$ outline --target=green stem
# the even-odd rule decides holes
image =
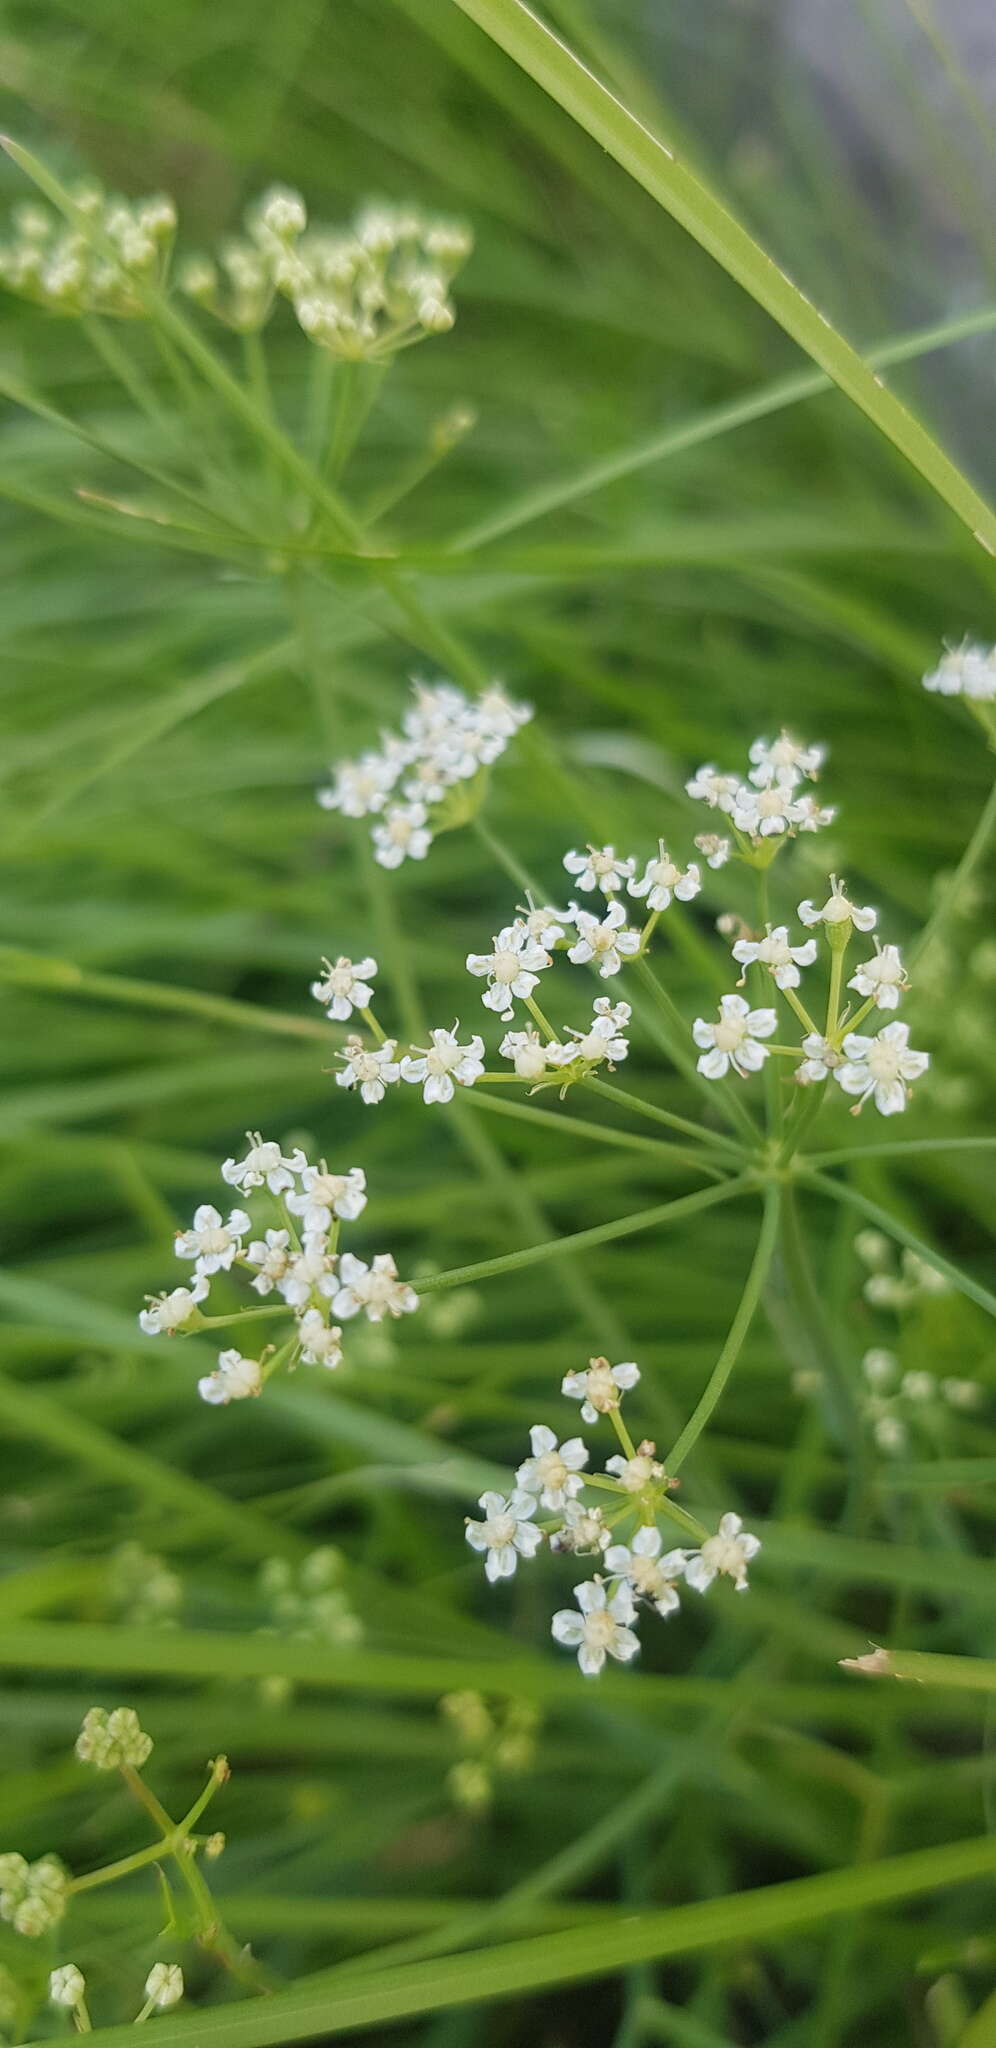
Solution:
[[[953,1287],[986,1311],[990,1315],[996,1317],[996,1296],[923,1240],[907,1229],[900,1220],[861,1194],[848,1184],[800,1164],[796,1169],[798,1177],[808,1185],[837,1201],[854,1208],[883,1231],[899,1241],[949,1281]]]
[[[761,1231],[742,1295],[720,1355],[696,1408],[665,1461],[669,1475],[675,1474],[697,1441],[721,1398],[738,1358],[762,1295],[777,1241],[781,1212],[781,1194],[778,1182],[770,1182],[766,1190]]]
[[[471,1108],[483,1108],[496,1114],[598,1143],[641,1152],[659,1160],[670,1158],[674,1163],[689,1166],[713,1178],[722,1178],[718,1166],[703,1159],[694,1150],[636,1132],[631,1132],[577,1118],[562,1111],[547,1111],[529,1104],[492,1098],[479,1092],[484,1082],[519,1082],[518,1075],[486,1074],[476,1083],[472,1094],[464,1098]]]
[[[632,1094],[615,1084],[601,1080],[596,1076],[588,1076],[579,1085],[627,1108],[641,1116],[692,1137],[738,1161],[745,1159],[744,1149],[734,1141],[692,1120],[662,1109],[657,1105]]]
[[[715,1105],[752,1145],[756,1143],[759,1135],[757,1126],[745,1106],[726,1084],[710,1081],[699,1073],[694,1057],[686,1049],[690,1034],[688,1025],[671,996],[654,974],[646,959],[636,962],[637,971],[669,1024],[668,1052],[675,1065],[695,1088]]]
[[[979,819],[959,862],[931,916],[913,948],[910,957],[910,967],[920,963],[936,940],[949,917],[954,913],[967,886],[986,853],[990,840],[996,832],[996,782],[994,782]]]

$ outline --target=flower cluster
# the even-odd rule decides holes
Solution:
[[[414,702],[403,716],[401,732],[383,732],[381,749],[335,765],[331,783],[317,792],[320,806],[351,818],[375,816],[372,834],[375,858],[385,868],[395,868],[408,859],[423,860],[435,836],[471,818],[483,796],[487,771],[498,760],[517,730],[533,716],[531,707],[510,698],[497,682],[473,699],[447,681],[431,685],[414,682]]]
[[[68,1902],[68,1876],[62,1864],[55,1856],[47,1855],[31,1863],[15,1851],[0,1855],[0,1919],[9,1923],[21,1935],[36,1938],[46,1933],[62,1919]]]
[[[869,1274],[863,1286],[864,1298],[874,1307],[900,1315],[923,1299],[948,1293],[951,1286],[947,1278],[908,1247],[898,1253],[881,1231],[863,1230],[854,1238],[854,1249]]]
[[[128,1768],[141,1770],[152,1751],[153,1741],[142,1729],[135,1709],[123,1707],[108,1711],[94,1706],[85,1716],[76,1744],[76,1754],[80,1761],[89,1764],[102,1771]]]
[[[379,1253],[369,1263],[338,1249],[341,1222],[355,1220],[367,1205],[366,1182],[362,1168],[332,1173],[324,1160],[312,1165],[299,1147],[286,1156],[279,1144],[249,1131],[245,1157],[225,1160],[220,1177],[248,1199],[265,1202],[274,1223],[253,1239],[249,1212],[235,1207],[226,1218],[212,1204],[199,1205],[190,1228],[177,1232],[176,1255],[193,1263],[194,1285],[151,1297],[138,1319],[147,1335],[189,1333],[245,1317],[245,1313],[206,1318],[200,1309],[215,1274],[237,1268],[252,1274],[251,1287],[259,1297],[275,1295],[287,1306],[293,1333],[282,1346],[256,1359],[232,1348],[220,1352],[217,1369],[198,1382],[200,1397],[213,1406],[259,1395],[266,1380],[282,1364],[292,1369],[300,1362],[336,1369],[343,1359],[341,1323],[362,1314],[374,1323],[415,1311],[419,1303],[415,1290],[399,1278],[393,1257]]]
[[[725,814],[740,855],[755,865],[767,865],[782,841],[801,832],[813,832],[832,824],[837,812],[832,808],[821,806],[803,784],[817,779],[827,753],[824,746],[800,743],[784,731],[773,741],[759,737],[749,746],[747,778],[717,769],[713,763],[703,764],[685,786],[691,798]],[[712,867],[722,865],[729,851],[729,841],[711,834],[702,836],[709,845],[696,841]]]
[[[599,1356],[583,1371],[566,1374],[561,1392],[580,1403],[584,1421],[609,1417],[622,1448],[598,1473],[588,1473],[589,1447],[579,1435],[560,1442],[552,1429],[540,1424],[530,1430],[530,1454],[518,1468],[508,1493],[486,1492],[481,1498],[482,1519],[466,1519],[466,1541],[484,1560],[485,1575],[491,1584],[514,1576],[520,1558],[532,1559],[546,1539],[552,1551],[593,1557],[599,1566],[593,1577],[575,1587],[576,1608],[556,1611],[551,1626],[555,1641],[576,1650],[583,1675],[597,1676],[608,1657],[626,1663],[639,1652],[638,1621],[650,1609],[664,1619],[679,1610],[681,1584],[704,1594],[720,1575],[730,1577],[737,1591],[748,1590],[748,1566],[760,1546],[735,1513],[724,1514],[712,1535],[669,1501],[670,1483],[652,1442],[633,1443],[620,1412],[624,1394],[639,1382],[639,1367],[631,1361],[613,1365]],[[700,1538],[695,1547],[666,1547],[661,1520]]]
[[[939,1380],[935,1374],[923,1369],[902,1370],[897,1354],[881,1347],[868,1350],[861,1361],[865,1386],[861,1407],[878,1449],[892,1455],[901,1455],[908,1449],[912,1437],[919,1437],[928,1445],[935,1445],[943,1429],[945,1411],[975,1412],[984,1400],[984,1387],[972,1379],[948,1376]]]
[[[139,317],[146,311],[142,287],[165,281],[177,223],[174,202],[163,194],[132,202],[108,195],[98,185],[88,182],[73,191],[74,217],[68,224],[43,204],[33,200],[18,206],[12,215],[14,238],[0,247],[0,283],[52,313],[70,315],[97,313],[122,318]]]
[[[923,687],[929,692],[949,696],[961,696],[972,702],[989,703],[996,700],[996,647],[988,647],[965,640],[959,647],[946,650],[935,668],[923,676]]]

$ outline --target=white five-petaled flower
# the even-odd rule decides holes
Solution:
[[[488,978],[488,986],[482,996],[483,1004],[507,1021],[513,1017],[513,998],[526,999],[537,985],[540,973],[551,964],[551,955],[530,934],[525,923],[518,920],[495,935],[491,954],[468,954],[465,964],[472,975]]]
[[[996,648],[985,649],[982,645],[966,641],[959,647],[945,651],[936,668],[923,677],[923,685],[928,691],[947,695],[961,695],[974,701],[993,701],[996,697]]]
[[[689,901],[697,895],[701,888],[701,875],[697,864],[691,863],[684,871],[677,865],[665,848],[663,841],[659,841],[659,851],[657,856],[647,861],[642,877],[632,877],[627,884],[629,896],[646,900],[648,912],[659,913],[666,909],[674,896],[680,901]]]
[[[576,1496],[583,1487],[582,1471],[588,1460],[588,1448],[580,1437],[570,1438],[559,1444],[555,1433],[544,1425],[536,1425],[529,1430],[532,1456],[521,1464],[516,1473],[516,1489],[526,1493],[538,1495],[542,1505],[553,1511],[562,1509],[568,1500]]]
[[[427,1049],[415,1048],[418,1057],[406,1054],[400,1063],[401,1079],[407,1082],[422,1085],[425,1103],[447,1103],[453,1099],[456,1085],[471,1086],[484,1072],[484,1040],[476,1034],[465,1045],[458,1042],[455,1025],[454,1030],[434,1029],[430,1032],[431,1044]]]
[[[318,803],[325,809],[341,811],[344,816],[356,818],[381,811],[396,780],[400,764],[385,755],[369,752],[354,762],[343,762],[333,769],[333,784],[318,791]]]
[[[298,1337],[301,1348],[301,1355],[303,1363],[320,1365],[329,1370],[335,1370],[342,1362],[341,1327],[327,1323],[321,1311],[314,1307],[307,1309],[298,1321]]]
[[[538,942],[544,949],[551,949],[565,938],[566,913],[562,913],[548,905],[534,907],[530,898],[525,909],[521,910],[520,916],[530,937]]]
[[[585,1032],[571,1027],[568,1041],[562,1044],[551,1044],[546,1047],[546,1060],[554,1066],[566,1066],[578,1059],[594,1064],[607,1060],[611,1065],[628,1057],[629,1043],[624,1033],[631,1016],[631,1006],[623,1001],[613,1005],[608,996],[595,999],[592,1021]]]
[[[221,1177],[227,1183],[246,1193],[265,1184],[276,1195],[293,1187],[295,1178],[307,1164],[305,1155],[299,1148],[285,1158],[277,1141],[264,1141],[259,1132],[247,1132],[248,1153],[243,1160],[227,1159],[221,1167]]]
[[[712,763],[702,765],[685,785],[687,793],[694,799],[705,803],[711,808],[718,808],[728,813],[732,811],[734,797],[740,786],[740,779],[737,775],[718,771]]]
[[[732,820],[736,830],[754,837],[781,836],[800,822],[800,809],[791,784],[779,780],[758,790],[748,784],[741,784],[736,791],[732,808]]]
[[[542,1532],[531,1522],[537,1507],[536,1497],[516,1489],[508,1498],[492,1490],[480,1496],[479,1505],[484,1511],[484,1520],[467,1519],[466,1540],[475,1551],[485,1554],[485,1572],[491,1583],[514,1576],[519,1556],[530,1558],[534,1556],[542,1540]]]
[[[854,1114],[869,1096],[873,1096],[876,1108],[885,1116],[903,1111],[907,1104],[910,1084],[922,1075],[929,1066],[929,1054],[909,1048],[909,1026],[895,1020],[887,1025],[874,1038],[851,1032],[843,1040],[844,1063],[837,1071],[837,1079],[844,1092],[859,1097]]]
[[[631,957],[640,950],[640,933],[626,926],[626,914],[623,904],[617,900],[609,904],[603,920],[572,903],[569,914],[578,934],[577,940],[568,948],[568,958],[575,964],[596,963],[601,978],[613,976],[621,970],[624,957]]]
[[[839,927],[850,923],[856,929],[863,932],[872,931],[877,921],[877,912],[870,906],[861,907],[853,905],[848,898],[844,886],[835,876],[831,876],[831,892],[826,902],[818,908],[808,899],[798,905],[798,914],[803,924],[811,928],[821,922],[830,927]]]
[[[327,1232],[331,1229],[334,1218],[353,1221],[361,1214],[367,1203],[366,1180],[363,1169],[351,1168],[344,1174],[329,1173],[324,1160],[317,1166],[306,1166],[301,1176],[301,1191],[287,1197],[287,1206],[290,1212],[301,1217],[304,1235]]]
[[[152,1335],[164,1334],[171,1335],[189,1322],[199,1303],[209,1295],[209,1281],[199,1272],[191,1288],[181,1287],[146,1298],[148,1306],[139,1312],[139,1324],[144,1333]]]
[[[196,1209],[191,1228],[176,1234],[175,1250],[178,1257],[195,1260],[195,1275],[200,1277],[229,1269],[242,1250],[242,1237],[251,1228],[249,1216],[242,1210],[232,1210],[226,1223],[213,1205],[203,1204]]]
[[[636,858],[618,856],[612,846],[599,847],[589,846],[585,852],[570,850],[563,858],[563,865],[569,874],[576,878],[577,886],[587,893],[597,888],[609,897],[633,877]]]
[[[329,1251],[327,1239],[323,1232],[305,1238],[303,1248],[291,1257],[285,1272],[275,1284],[286,1303],[293,1309],[304,1309],[309,1305],[315,1292],[327,1297],[335,1291],[339,1283],[333,1276],[336,1259],[334,1254]]]
[[[813,794],[806,792],[796,796],[793,807],[795,828],[801,832],[814,832],[829,826],[834,822],[837,814],[836,807],[821,805]]]
[[[311,984],[311,992],[314,998],[326,1008],[326,1014],[330,1021],[347,1021],[355,1008],[363,1010],[370,1006],[373,996],[372,980],[377,972],[377,962],[370,956],[354,963],[344,956],[339,956],[334,963],[325,958],[322,963],[325,972]]]
[[[748,751],[752,766],[749,772],[749,780],[760,788],[776,782],[784,782],[794,787],[804,777],[813,778],[818,774],[826,758],[826,747],[821,745],[806,745],[796,742],[784,729],[773,743],[761,737],[753,742]]]
[[[391,805],[372,830],[375,858],[381,866],[391,869],[400,866],[405,859],[423,859],[427,853],[433,837],[427,825],[428,814],[424,804],[416,801],[403,805]]]
[[[664,1466],[653,1457],[654,1445],[641,1445],[633,1456],[629,1457],[617,1454],[606,1461],[606,1471],[614,1476],[626,1491],[636,1493],[664,1478]]]
[[[347,1252],[339,1262],[339,1287],[333,1298],[332,1307],[334,1315],[347,1319],[363,1312],[371,1322],[380,1322],[386,1315],[396,1318],[415,1311],[419,1305],[417,1293],[410,1285],[399,1279],[394,1258],[388,1254],[375,1255],[370,1265]]]
[[[607,1414],[620,1406],[623,1393],[636,1385],[640,1378],[640,1370],[634,1362],[625,1362],[614,1366],[605,1358],[600,1356],[590,1359],[587,1370],[567,1373],[562,1382],[561,1391],[566,1397],[582,1401],[581,1417],[589,1424],[595,1423],[600,1415]]]
[[[805,1058],[795,1072],[795,1080],[803,1085],[825,1081],[843,1062],[843,1055],[826,1037],[818,1033],[808,1033],[802,1041],[802,1048]]]
[[[217,1370],[198,1381],[198,1392],[201,1398],[210,1405],[227,1405],[233,1401],[257,1396],[262,1390],[262,1368],[260,1362],[244,1356],[235,1348],[220,1352]]]
[[[858,966],[848,985],[865,998],[873,997],[878,1009],[892,1010],[897,1008],[902,994],[909,985],[899,949],[894,945],[881,946],[876,939],[876,951],[872,958]]]
[[[367,1048],[357,1036],[349,1036],[344,1049],[336,1053],[336,1058],[343,1062],[342,1070],[335,1075],[337,1084],[348,1089],[358,1087],[363,1101],[368,1104],[378,1104],[384,1097],[386,1087],[401,1080],[401,1066],[395,1059],[396,1041],[388,1039],[375,1048]]]
[[[293,1257],[290,1242],[289,1232],[285,1229],[267,1229],[264,1240],[251,1241],[245,1256],[248,1263],[258,1270],[251,1284],[254,1290],[265,1297],[284,1280]]]
[[[627,1662],[639,1652],[639,1640],[631,1625],[635,1619],[635,1606],[627,1584],[622,1584],[609,1600],[603,1582],[595,1578],[574,1588],[578,1610],[561,1610],[553,1615],[551,1630],[555,1640],[566,1647],[577,1649],[579,1669],[587,1677],[598,1676],[608,1655],[619,1662]]]
[[[554,1050],[544,1042],[534,1028],[521,1031],[508,1031],[500,1043],[500,1052],[502,1056],[511,1060],[516,1074],[522,1079],[528,1081],[538,1081],[546,1074],[549,1051]]]
[[[760,1549],[760,1539],[744,1530],[741,1517],[733,1513],[725,1513],[720,1521],[717,1534],[706,1539],[698,1551],[686,1554],[685,1579],[693,1589],[705,1593],[718,1575],[731,1576],[737,1593],[748,1590],[747,1566]]]
[[[605,1525],[603,1511],[596,1507],[592,1508],[577,1499],[567,1500],[562,1511],[562,1525],[550,1534],[550,1546],[553,1551],[577,1554],[597,1554],[603,1551],[610,1542],[610,1533]]]
[[[791,946],[786,925],[767,929],[763,938],[757,941],[739,939],[732,948],[733,958],[743,967],[758,964],[768,967],[776,984],[781,989],[799,986],[800,967],[811,965],[816,960],[817,950],[816,940],[810,939],[800,945]]]
[[[626,1580],[635,1598],[648,1599],[663,1618],[679,1609],[679,1596],[674,1582],[684,1576],[685,1555],[682,1549],[675,1549],[661,1556],[662,1538],[658,1528],[643,1526],[635,1533],[629,1546],[616,1544],[605,1550],[605,1570]]]
[[[751,1009],[745,999],[734,993],[721,997],[719,1022],[712,1024],[698,1017],[693,1024],[693,1042],[703,1050],[697,1062],[698,1070],[711,1079],[723,1078],[731,1066],[742,1078],[761,1069],[769,1051],[760,1041],[771,1036],[778,1024],[775,1009],[765,1008]]]
[[[732,848],[732,843],[729,837],[713,833],[702,833],[695,836],[694,843],[696,848],[705,858],[708,866],[714,870],[721,868],[729,860]]]

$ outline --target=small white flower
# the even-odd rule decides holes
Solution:
[[[331,786],[318,791],[318,803],[325,809],[340,811],[346,817],[357,818],[381,811],[396,780],[400,764],[370,751],[357,761],[340,763],[333,771],[334,780]]]
[[[631,1016],[631,1006],[624,1002],[614,1004],[605,996],[595,999],[592,1021],[585,1032],[571,1028],[567,1042],[546,1047],[546,1060],[554,1066],[566,1066],[579,1058],[593,1065],[607,1060],[611,1065],[628,1057],[629,1043],[624,1033]]]
[[[311,984],[311,995],[326,1008],[326,1014],[330,1021],[347,1021],[355,1008],[362,1010],[369,1008],[373,997],[372,979],[377,973],[377,963],[371,956],[354,963],[344,956],[339,956],[334,963],[323,957],[324,974]]]
[[[518,921],[503,929],[494,937],[492,953],[486,954],[468,954],[465,964],[472,975],[488,978],[488,986],[482,996],[483,1004],[509,1022],[513,1015],[513,998],[526,999],[537,985],[540,973],[551,965],[551,955],[530,934],[525,923]]]
[[[703,833],[695,836],[694,843],[696,848],[705,858],[708,866],[714,870],[721,868],[729,860],[732,849],[732,842],[727,836],[711,833]]]
[[[798,987],[800,980],[800,967],[811,965],[816,960],[817,946],[815,939],[810,939],[800,945],[791,946],[786,925],[768,929],[760,941],[737,940],[732,949],[733,958],[742,966],[758,964],[768,967],[777,986],[782,989]]]
[[[847,984],[865,998],[873,997],[879,1009],[892,1010],[897,1008],[902,994],[909,986],[899,949],[893,945],[881,946],[876,939],[876,951],[871,959],[860,965]]]
[[[568,958],[575,964],[596,963],[601,977],[607,978],[621,971],[624,957],[630,957],[639,952],[640,936],[636,930],[626,927],[626,912],[621,902],[615,901],[609,905],[603,920],[573,904],[570,908],[571,919],[578,933],[577,941],[568,949]]]
[[[284,1229],[278,1230],[268,1229],[264,1239],[251,1242],[246,1253],[247,1263],[258,1269],[256,1277],[251,1284],[254,1290],[263,1296],[268,1296],[284,1279],[292,1260],[289,1232]]]
[[[618,1454],[607,1460],[605,1470],[616,1478],[625,1490],[634,1493],[640,1492],[647,1486],[664,1478],[664,1467],[653,1457],[654,1445],[641,1445],[631,1458]]]
[[[658,1528],[643,1526],[635,1533],[629,1546],[615,1544],[605,1551],[606,1570],[625,1579],[635,1597],[648,1600],[660,1615],[665,1618],[680,1607],[680,1599],[674,1582],[683,1577],[686,1563],[684,1551],[677,1548],[661,1556],[662,1538]]]
[[[307,1309],[298,1322],[298,1333],[303,1363],[321,1365],[329,1370],[334,1370],[342,1363],[341,1327],[327,1323],[319,1308],[312,1307]]]
[[[693,1024],[693,1040],[702,1050],[697,1063],[698,1070],[711,1079],[723,1078],[731,1066],[742,1078],[760,1069],[768,1055],[767,1048],[759,1040],[772,1036],[777,1024],[776,1011],[767,1008],[751,1009],[742,996],[731,994],[722,997],[719,1004],[720,1015],[718,1023],[711,1023],[698,1017]]]
[[[318,1166],[307,1166],[301,1176],[302,1190],[287,1197],[287,1206],[290,1212],[301,1217],[303,1233],[307,1236],[330,1231],[334,1218],[353,1221],[361,1214],[367,1203],[365,1172],[360,1168],[350,1168],[346,1174],[330,1174],[324,1161]]]
[[[168,2010],[182,1999],[184,1992],[184,1982],[182,1970],[179,1965],[160,1962],[152,1966],[145,1983],[145,1996],[159,2012]]]
[[[374,826],[372,832],[376,861],[389,870],[400,866],[405,859],[424,859],[432,842],[432,835],[427,826],[428,813],[423,803],[413,802],[405,805],[393,805],[388,808],[382,821]]]
[[[484,1072],[484,1040],[475,1034],[467,1044],[459,1044],[454,1030],[434,1029],[430,1032],[431,1044],[427,1049],[415,1048],[418,1058],[406,1054],[400,1063],[401,1079],[406,1082],[422,1085],[425,1103],[447,1103],[453,1099],[456,1085],[471,1086]]]
[[[748,1590],[747,1566],[760,1549],[760,1539],[744,1531],[740,1515],[728,1513],[721,1518],[717,1534],[704,1542],[698,1552],[687,1553],[685,1574],[688,1585],[704,1594],[719,1574],[732,1577],[737,1593]]]
[[[246,1193],[265,1184],[275,1195],[293,1187],[295,1178],[307,1164],[305,1154],[299,1149],[286,1158],[277,1142],[263,1140],[259,1132],[247,1132],[248,1153],[243,1160],[227,1159],[221,1167],[222,1180]]]
[[[620,1406],[623,1393],[629,1390],[639,1382],[640,1374],[638,1366],[631,1361],[612,1366],[604,1356],[590,1359],[587,1370],[567,1373],[562,1381],[561,1390],[566,1397],[582,1401],[581,1415],[584,1421],[591,1424]]]
[[[259,1395],[262,1390],[262,1368],[259,1361],[243,1357],[238,1350],[233,1348],[220,1353],[218,1367],[214,1372],[198,1381],[198,1394],[208,1405],[227,1405],[231,1402]]]
[[[732,811],[734,797],[740,786],[740,779],[737,775],[719,772],[713,764],[706,764],[697,770],[695,774],[685,785],[687,793],[695,800],[704,802],[711,808],[718,808],[728,813]]]
[[[599,888],[607,897],[617,891],[634,875],[635,857],[618,857],[612,845],[600,848],[589,846],[585,852],[569,851],[563,858],[563,865],[569,874],[576,878],[578,887],[586,892]]]
[[[551,1632],[558,1643],[577,1650],[579,1668],[586,1677],[597,1676],[602,1670],[607,1655],[620,1662],[627,1662],[639,1652],[639,1640],[631,1625],[635,1618],[635,1608],[628,1586],[622,1585],[609,1600],[603,1583],[596,1579],[579,1585],[574,1589],[579,1611],[561,1609],[553,1616]]]
[[[147,1296],[148,1307],[139,1312],[138,1323],[145,1334],[172,1334],[190,1321],[198,1304],[209,1295],[209,1283],[202,1273],[197,1275],[191,1288],[180,1287],[156,1296]]]
[[[83,1973],[74,1964],[66,1964],[53,1970],[49,1975],[48,1994],[50,2003],[57,2007],[71,2010],[79,2006],[85,1998],[86,1985]]]
[[[539,1080],[547,1073],[548,1047],[534,1028],[522,1031],[508,1031],[502,1039],[499,1050],[502,1056],[511,1060],[516,1074],[523,1080],[534,1082]]]
[[[836,807],[821,805],[811,793],[805,793],[796,796],[793,804],[794,822],[797,830],[801,832],[814,832],[830,826],[834,821],[837,815]]]
[[[566,938],[565,925],[568,921],[567,916],[548,905],[535,907],[530,900],[526,909],[521,912],[521,918],[530,937],[538,942],[544,949],[551,949]]]
[[[888,1387],[895,1379],[898,1369],[898,1360],[893,1352],[881,1348],[872,1348],[863,1355],[861,1363],[864,1376],[870,1386],[877,1388]]]
[[[758,790],[745,783],[739,786],[733,799],[732,819],[736,830],[754,837],[779,836],[789,831],[800,822],[799,804],[789,784],[780,781]]]
[[[584,1482],[581,1474],[588,1460],[588,1449],[581,1438],[575,1437],[558,1444],[556,1434],[546,1426],[536,1425],[529,1430],[532,1455],[516,1471],[516,1489],[532,1494],[538,1494],[541,1504],[553,1511],[561,1509],[582,1490]]]
[[[843,1064],[843,1055],[826,1037],[818,1033],[808,1033],[802,1041],[802,1048],[805,1058],[796,1070],[795,1081],[805,1085],[824,1081]]]
[[[938,1392],[936,1377],[926,1370],[914,1370],[906,1373],[902,1378],[900,1391],[909,1400],[915,1403],[921,1403],[933,1400]]]
[[[347,1253],[342,1256],[339,1266],[339,1288],[333,1298],[332,1307],[334,1315],[347,1319],[363,1311],[371,1322],[378,1323],[387,1315],[397,1318],[418,1308],[418,1295],[412,1287],[399,1279],[393,1256],[386,1254],[376,1255],[370,1265]]]
[[[873,1096],[876,1108],[885,1116],[903,1111],[907,1105],[910,1084],[926,1071],[930,1063],[928,1054],[909,1048],[909,1026],[896,1020],[885,1027],[874,1038],[849,1032],[842,1043],[846,1063],[838,1069],[836,1077],[844,1092],[860,1097],[857,1109],[869,1096]]]
[[[961,695],[972,700],[985,702],[996,699],[996,648],[988,648],[966,641],[958,648],[946,650],[937,667],[923,677],[923,687],[929,691],[946,695]]]
[[[204,1203],[195,1210],[192,1227],[176,1234],[175,1250],[178,1257],[195,1260],[195,1274],[199,1277],[230,1269],[235,1259],[242,1253],[242,1237],[251,1228],[249,1216],[242,1210],[233,1210],[224,1224],[217,1208]]]
[[[658,856],[647,861],[642,877],[630,879],[627,886],[631,898],[646,898],[648,911],[656,913],[661,912],[669,906],[673,896],[681,901],[689,901],[697,895],[702,887],[699,867],[692,862],[684,871],[677,865],[665,848],[663,841],[659,841]]]
[[[826,758],[826,747],[819,745],[804,745],[796,742],[784,729],[774,743],[761,738],[754,741],[749,748],[749,759],[753,765],[750,771],[750,781],[759,787],[766,787],[776,782],[785,782],[794,788],[803,777],[814,778],[819,772]]]
[[[330,1252],[324,1232],[305,1238],[302,1250],[291,1257],[285,1272],[276,1283],[281,1296],[290,1307],[296,1310],[303,1309],[310,1305],[315,1292],[327,1297],[335,1293],[338,1283],[333,1275],[336,1262],[335,1255]]]
[[[551,1533],[549,1541],[552,1551],[574,1554],[600,1554],[610,1542],[610,1532],[605,1526],[603,1512],[599,1507],[592,1508],[575,1499],[568,1499],[562,1510],[563,1520],[560,1528]]]
[[[386,1088],[401,1079],[401,1066],[395,1059],[396,1041],[388,1039],[375,1048],[367,1048],[357,1036],[349,1036],[344,1049],[336,1053],[336,1058],[343,1062],[342,1070],[335,1075],[337,1084],[348,1089],[359,1087],[361,1098],[366,1104],[376,1104],[383,1100]]]
[[[467,1519],[466,1540],[475,1551],[485,1554],[485,1574],[491,1584],[514,1575],[519,1557],[532,1558],[542,1541],[542,1532],[531,1522],[538,1504],[534,1496],[515,1490],[509,1497],[490,1491],[480,1497],[479,1505],[484,1511],[484,1520]]]
[[[844,886],[831,876],[831,894],[821,907],[817,907],[808,899],[798,905],[798,914],[803,924],[811,929],[821,922],[830,927],[838,927],[850,922],[854,928],[863,932],[872,930],[877,922],[877,911],[867,906],[863,908],[853,905],[848,899]]]

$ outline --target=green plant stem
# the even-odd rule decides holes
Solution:
[[[778,1182],[770,1182],[765,1192],[762,1226],[743,1292],[724,1344],[710,1378],[696,1407],[665,1461],[668,1475],[676,1474],[702,1433],[721,1398],[738,1358],[761,1298],[777,1242],[781,1218],[781,1191]]]
[[[970,839],[932,914],[913,947],[908,960],[911,969],[921,963],[957,907],[987,852],[996,830],[996,781],[994,783]]]
[[[907,1229],[900,1220],[861,1194],[847,1183],[811,1169],[800,1162],[797,1168],[798,1177],[810,1186],[837,1201],[853,1207],[884,1232],[900,1242],[951,1282],[952,1286],[992,1316],[996,1316],[996,1296],[923,1240]]]
[[[593,1142],[639,1152],[658,1160],[671,1159],[674,1163],[690,1166],[713,1178],[723,1178],[718,1167],[703,1159],[697,1151],[646,1135],[584,1120],[563,1112],[537,1108],[533,1104],[492,1098],[481,1092],[483,1082],[518,1082],[519,1077],[512,1075],[485,1075],[462,1100],[472,1110],[482,1108],[505,1117]]]
[[[655,975],[646,959],[636,962],[637,972],[668,1022],[668,1052],[674,1063],[698,1092],[713,1103],[733,1126],[754,1145],[758,1141],[758,1128],[746,1107],[726,1084],[710,1081],[699,1073],[695,1059],[685,1048],[690,1038],[690,1029],[670,994]]]
[[[596,1076],[588,1076],[579,1085],[648,1119],[695,1138],[701,1143],[724,1153],[731,1159],[742,1162],[746,1156],[743,1148],[735,1142],[701,1124],[668,1111],[611,1083],[601,1080]]]

